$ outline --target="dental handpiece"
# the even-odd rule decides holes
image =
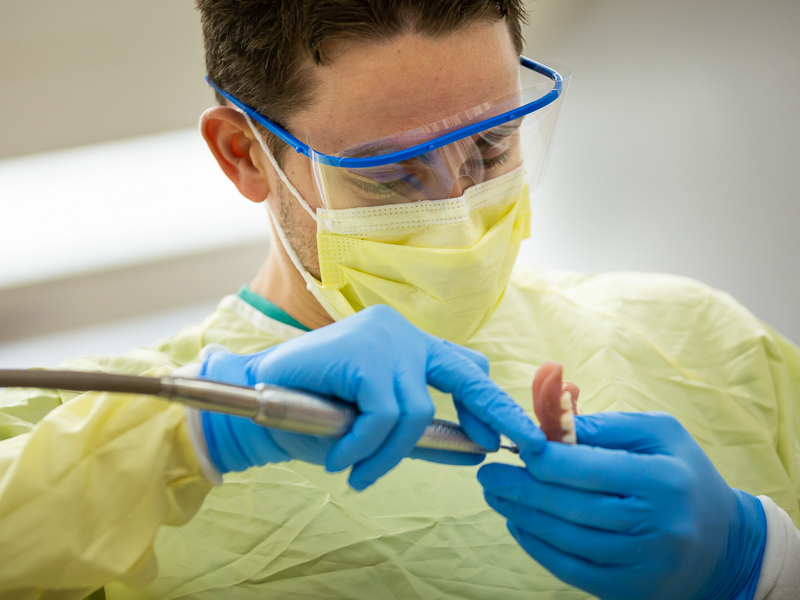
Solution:
[[[0,370],[0,387],[29,387],[78,391],[112,392],[154,395],[202,410],[214,411],[247,418],[262,426],[315,436],[338,438],[346,434],[359,414],[352,405],[308,392],[259,383],[253,388],[197,379],[167,376],[159,378],[86,372],[45,370]],[[473,442],[457,423],[434,418],[416,444],[420,448],[479,454],[494,452]],[[502,444],[501,448],[517,453],[519,449],[514,444]]]

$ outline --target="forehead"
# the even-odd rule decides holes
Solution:
[[[312,69],[315,82],[313,100],[308,108],[296,114],[289,124],[294,133],[320,152],[333,154],[360,143],[421,127],[515,91],[518,84],[518,61],[505,21],[495,22],[478,22],[449,35],[436,38],[408,33],[380,42],[338,42],[327,48],[330,64]]]

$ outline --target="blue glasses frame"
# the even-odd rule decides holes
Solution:
[[[557,71],[524,56],[520,56],[520,64],[524,67],[543,75],[554,81],[554,87],[547,94],[532,102],[512,110],[450,132],[433,140],[398,151],[374,157],[338,157],[319,153],[275,123],[218,86],[206,75],[205,80],[217,92],[283,141],[300,153],[322,164],[345,168],[366,168],[386,165],[407,160],[504,123],[520,118],[553,103],[563,93],[563,78]]]

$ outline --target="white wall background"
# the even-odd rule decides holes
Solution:
[[[596,271],[619,270],[668,272],[690,276],[731,293],[757,315],[800,343],[800,68],[800,3],[796,0],[603,0],[539,0],[531,5],[531,24],[525,36],[532,56],[570,65],[574,75],[564,104],[548,176],[535,198],[532,238],[523,257],[548,268]]]
[[[8,157],[194,126],[202,110],[214,100],[205,83],[202,40],[198,17],[191,0],[0,0],[0,158]]]
[[[800,119],[797,100],[800,96],[800,3],[796,0],[674,0],[536,0],[530,3],[531,25],[526,32],[530,57],[567,64],[574,70],[547,178],[534,197],[533,238],[524,247],[522,258],[545,267],[587,271],[622,270],[671,272],[691,276],[732,293],[756,314],[800,343]],[[115,2],[99,0],[1,0],[0,5],[0,158],[195,126],[199,113],[213,101],[204,83],[199,21],[190,0]],[[141,252],[135,276],[127,272],[125,313],[90,309],[99,321],[122,318],[121,331],[141,331],[139,345],[185,324],[186,316],[174,302],[202,306],[220,293],[214,281],[246,281],[261,259],[241,260],[254,243],[249,213],[241,212],[250,232],[238,247],[230,234],[217,259],[209,260],[210,248],[203,249],[202,269],[208,276],[176,296],[176,274],[204,244],[183,248],[177,263],[166,243],[163,257]],[[45,261],[86,238],[70,235],[87,216],[77,201],[52,231],[63,230],[62,238],[41,235],[40,221],[22,216],[18,208],[31,199],[13,175],[14,187],[0,185],[0,235],[12,231],[30,242],[0,256],[0,273],[13,261]],[[52,274],[61,290],[81,287],[80,276],[92,278],[84,288],[96,303],[114,304],[113,286],[99,283],[119,275],[114,265],[87,266],[84,273]],[[0,288],[0,328],[10,297],[16,306],[34,307],[26,298],[43,296],[45,288],[16,288],[5,294]],[[35,182],[37,196],[62,193],[63,179],[44,174]],[[57,329],[56,323],[96,327],[85,316],[70,321],[67,309],[37,321]],[[166,309],[150,329],[134,319]],[[141,245],[160,245],[158,228],[141,236]],[[56,343],[66,353],[65,336],[39,338],[41,347]],[[83,336],[79,354],[97,332],[112,336],[113,326]],[[196,170],[179,166],[174,177],[192,178]],[[25,331],[13,310],[14,332]],[[16,159],[29,167],[42,157]],[[34,339],[24,349],[28,358],[36,347]],[[100,298],[91,292],[99,286],[109,294]],[[136,289],[142,298],[130,300],[129,290]],[[169,270],[157,263],[173,259]],[[34,326],[37,315],[24,314]],[[84,302],[76,292],[72,304]]]

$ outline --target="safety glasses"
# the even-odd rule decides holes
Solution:
[[[312,159],[317,187],[326,209],[340,209],[441,199],[460,195],[464,188],[507,173],[525,163],[534,187],[545,169],[557,116],[569,81],[569,72],[563,68],[555,69],[525,57],[520,57],[519,86],[514,92],[423,127],[360,144],[330,155],[313,150],[313,135],[304,143],[272,121],[216,85],[206,76],[208,83],[226,99],[298,152]]]

